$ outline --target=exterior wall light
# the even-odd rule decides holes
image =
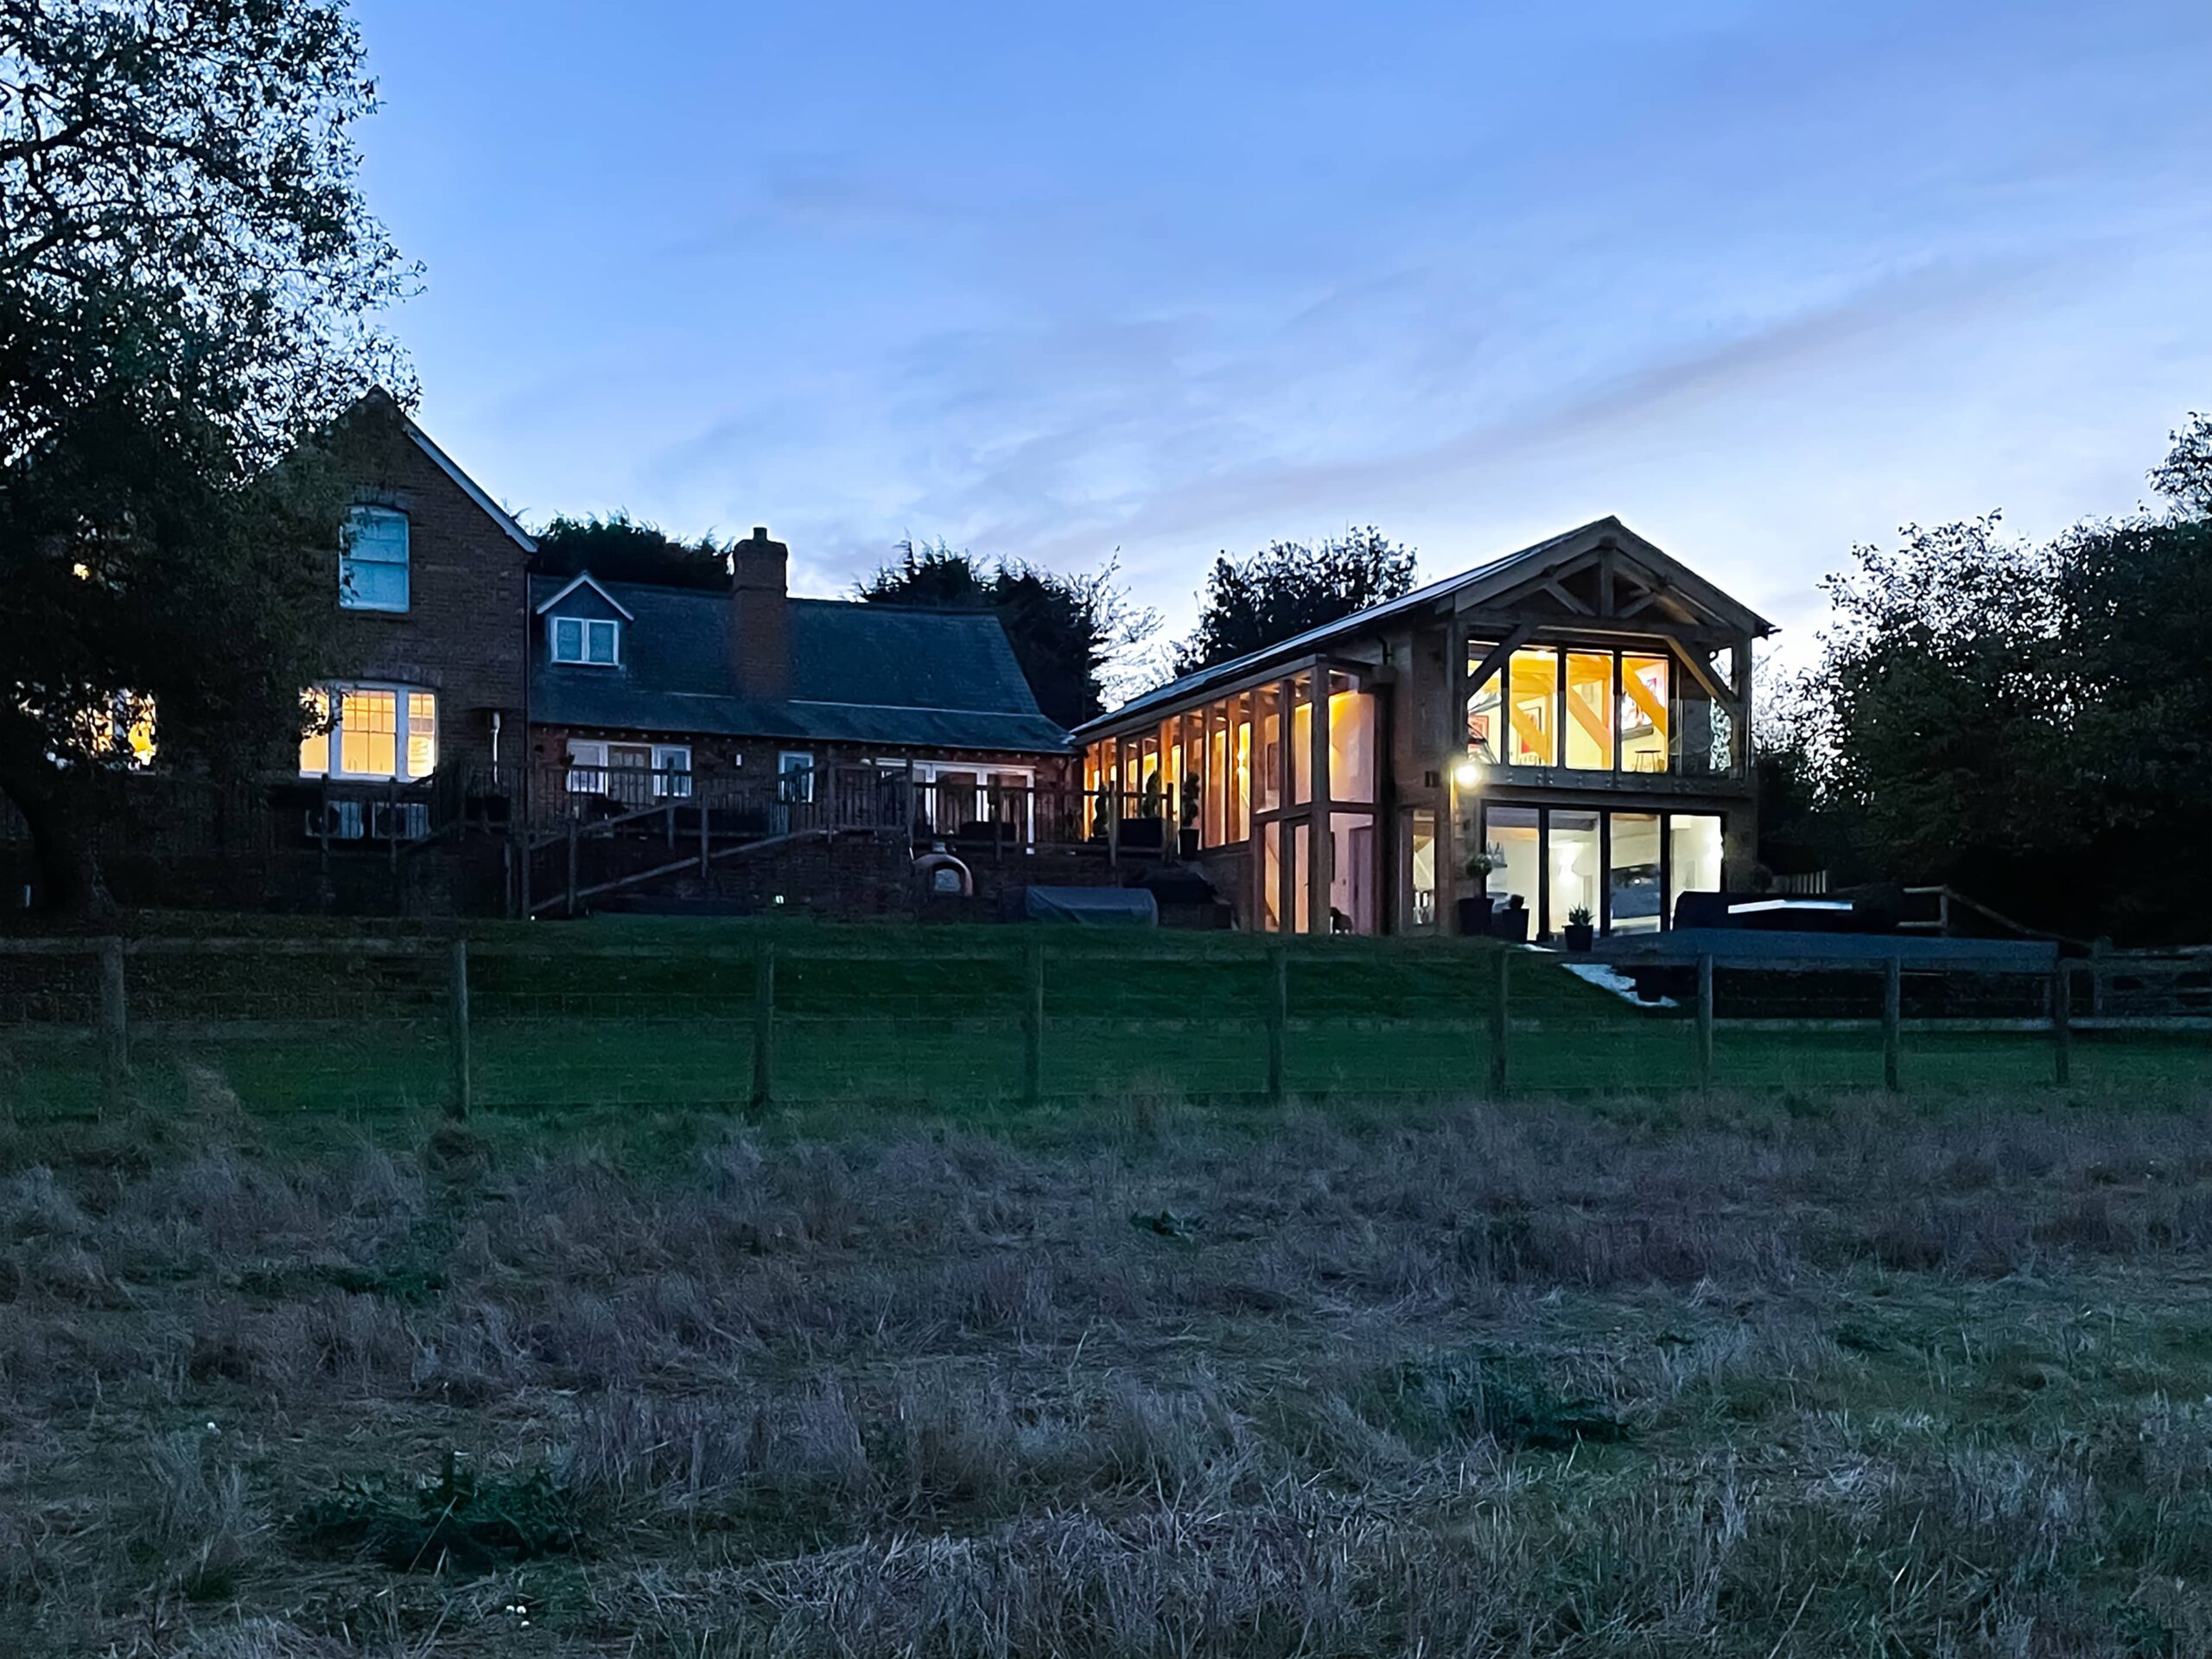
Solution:
[[[1471,790],[1481,785],[1484,771],[1480,761],[1471,754],[1458,760],[1452,770],[1453,781],[1463,790]]]

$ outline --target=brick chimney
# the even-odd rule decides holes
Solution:
[[[780,700],[790,694],[791,675],[787,587],[788,546],[769,538],[766,526],[756,526],[750,537],[736,543],[733,550],[729,623],[730,652],[738,688],[746,696]]]

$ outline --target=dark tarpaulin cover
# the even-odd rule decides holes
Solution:
[[[1152,893],[1138,888],[1032,886],[1026,889],[1025,912],[1027,919],[1086,925],[1149,927],[1158,925],[1159,908]]]

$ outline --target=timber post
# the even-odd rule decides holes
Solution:
[[[1710,1091],[1714,1076],[1715,993],[1715,962],[1710,953],[1700,956],[1698,962],[1696,1027],[1700,1090]]]
[[[1888,1092],[1898,1092],[1901,1088],[1902,1012],[1902,956],[1893,954],[1886,960],[1882,1018],[1884,1086]]]
[[[776,947],[772,943],[764,943],[759,949],[755,962],[753,1033],[753,1071],[749,1104],[753,1111],[764,1110],[772,1100],[772,1090]]]
[[[573,919],[577,914],[579,855],[579,822],[572,816],[568,825],[567,847],[567,869],[566,915]]]
[[[99,979],[98,1023],[103,1076],[104,1109],[120,1111],[124,1105],[130,1071],[124,944],[119,937],[101,938],[98,946]]]
[[[1025,997],[1023,1016],[1024,1058],[1022,1096],[1025,1108],[1033,1110],[1041,1104],[1044,1090],[1046,957],[1044,939],[1034,936],[1024,943]]]
[[[456,938],[452,946],[449,961],[448,1007],[451,1040],[452,1085],[448,1108],[451,1116],[466,1121],[472,1109],[472,1081],[469,982],[467,940]]]
[[[698,847],[699,873],[702,880],[709,876],[710,867],[710,808],[702,798],[698,804]]]
[[[2072,1040],[2070,1014],[2072,963],[2062,959],[2056,964],[2050,985],[2050,1014],[2053,1043],[2054,1083],[2062,1088],[2071,1084]]]
[[[1490,1014],[1489,1094],[1492,1100],[1505,1099],[1509,1088],[1508,1053],[1510,1026],[1510,991],[1513,951],[1502,947],[1497,950],[1493,995]]]
[[[1279,943],[1270,945],[1268,953],[1268,1003],[1266,1014],[1267,1053],[1267,1095],[1270,1103],[1279,1106],[1286,1101],[1286,1054],[1288,1008],[1287,982],[1287,947]]]

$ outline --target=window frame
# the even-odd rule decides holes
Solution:
[[[340,609],[389,614],[406,614],[411,608],[411,519],[404,511],[379,504],[360,504],[352,508],[348,514],[345,540],[340,553],[338,583]],[[400,594],[397,604],[378,602],[361,597],[353,577],[355,564],[370,564],[398,570]],[[356,550],[360,527],[366,522],[396,523],[400,527],[399,554],[396,559],[368,555]]]
[[[616,620],[558,614],[547,617],[549,659],[556,665],[619,668],[622,665],[621,623]],[[560,628],[566,623],[577,626],[580,656],[563,655],[560,646]],[[609,656],[602,659],[590,655],[595,630],[604,629],[612,642]]]
[[[816,760],[812,752],[780,750],[777,755],[778,798],[784,803],[808,804],[814,800]],[[804,790],[795,793],[786,779],[804,776]],[[797,766],[791,765],[794,760],[802,763]]]
[[[436,689],[407,683],[347,680],[321,683],[308,689],[308,695],[321,697],[330,724],[318,734],[302,733],[300,776],[346,782],[378,781],[416,784],[427,781],[436,772],[442,740]],[[343,767],[344,704],[347,694],[383,694],[392,697],[394,769],[389,772],[354,772]],[[417,776],[409,766],[415,699],[429,700],[430,766]],[[324,745],[324,766],[317,769],[306,765],[308,744],[319,741]]]

